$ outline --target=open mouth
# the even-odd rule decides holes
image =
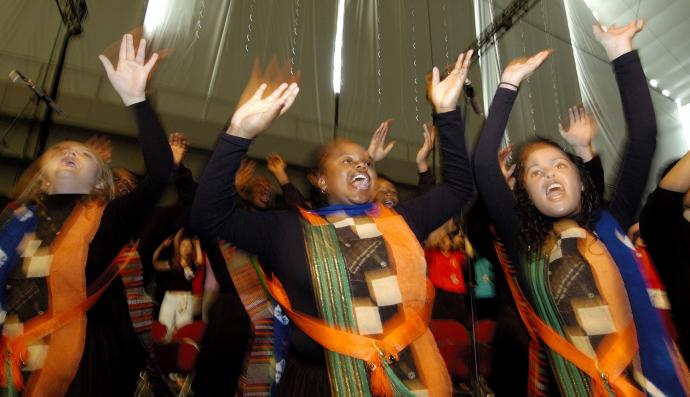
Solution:
[[[358,172],[353,176],[351,180],[351,184],[355,189],[360,190],[368,190],[370,186],[370,180],[369,176],[365,173]]]
[[[62,165],[63,165],[70,168],[77,168],[77,163],[75,159],[68,157],[62,159]]]
[[[546,197],[549,199],[558,199],[562,197],[564,195],[565,191],[563,187],[560,183],[556,182],[553,182],[548,185],[547,186],[545,190]]]
[[[383,205],[388,208],[391,208],[395,206],[395,202],[391,199],[384,199],[383,201]]]

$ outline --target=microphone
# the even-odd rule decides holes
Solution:
[[[64,113],[54,100],[49,96],[39,87],[30,79],[29,79],[16,69],[12,69],[9,74],[9,79],[14,83],[20,80],[30,89],[31,89],[38,98],[43,100],[54,110],[59,114],[63,115]]]
[[[481,105],[476,101],[474,89],[470,80],[466,79],[464,86],[464,91],[466,96],[469,101],[472,108],[475,114],[479,115],[483,115],[483,110]]]

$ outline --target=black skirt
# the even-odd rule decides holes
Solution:
[[[330,390],[330,386],[326,366],[321,363],[312,363],[304,360],[292,352],[291,353],[284,372],[277,387],[277,396],[281,397],[286,396],[310,396],[327,397],[331,395]]]

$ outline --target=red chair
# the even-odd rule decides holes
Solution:
[[[463,379],[468,379],[471,373],[472,351],[469,332],[463,325],[454,320],[439,319],[430,321],[430,328],[435,338],[441,354],[445,362],[451,376]],[[492,349],[489,345],[493,339],[495,328],[495,322],[490,320],[479,320],[476,325],[479,371],[481,376],[488,377],[491,367]]]
[[[192,381],[194,376],[194,367],[196,359],[200,349],[200,344],[204,334],[206,324],[200,321],[196,321],[181,328],[175,331],[170,341],[166,341],[165,338],[167,331],[167,327],[155,320],[152,326],[152,337],[154,341],[154,351],[159,365],[162,371],[167,374],[174,373],[182,375],[184,377],[181,385],[178,384],[180,388],[179,397],[187,396],[190,394]]]

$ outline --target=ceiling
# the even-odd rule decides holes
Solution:
[[[332,137],[335,105],[331,79],[337,0],[149,0],[149,4],[164,3],[174,4],[161,14],[157,31],[150,32],[156,49],[172,48],[176,51],[159,67],[151,84],[151,95],[167,128],[186,132],[193,146],[206,149],[212,146],[220,128],[231,114],[257,58],[264,68],[274,56],[301,72],[301,94],[292,109],[253,145],[250,155],[260,158],[277,149],[290,164],[309,165],[314,148]],[[339,134],[364,144],[380,121],[393,117],[396,121],[390,135],[399,143],[380,168],[395,181],[416,184],[414,157],[422,138],[421,124],[430,118],[430,109],[424,99],[424,77],[433,65],[445,66],[476,37],[474,3],[492,3],[499,12],[510,0],[345,0],[343,85],[339,106]],[[133,123],[105,77],[96,56],[117,41],[123,33],[143,24],[147,8],[142,0],[87,1],[89,12],[82,34],[71,41],[58,98],[67,115],[55,118],[57,123],[132,137],[137,133]],[[623,23],[637,15],[648,20],[648,27],[637,40],[647,74],[659,81],[659,93],[654,98],[660,120],[671,129],[680,128],[677,113],[660,92],[668,88],[671,98],[690,103],[690,0],[591,0],[589,5],[603,23]],[[503,61],[548,46],[558,47],[559,55],[540,76],[535,76],[529,90],[536,95],[521,95],[523,106],[513,113],[533,130],[552,130],[567,106],[579,101],[579,92],[562,1],[544,0],[504,38]],[[61,23],[54,0],[3,0],[3,12],[0,16],[0,76],[15,68],[40,82],[39,76],[52,75],[55,57],[51,57]],[[13,115],[21,109],[28,97],[25,88],[0,80],[0,114]],[[17,156],[21,151],[25,136],[13,133],[3,156]],[[470,116],[468,131],[475,135],[479,128],[479,118]],[[474,82],[481,81],[479,66],[475,64],[469,76]],[[665,144],[677,154],[679,146],[675,137]],[[480,84],[475,84],[479,97],[485,96]]]

